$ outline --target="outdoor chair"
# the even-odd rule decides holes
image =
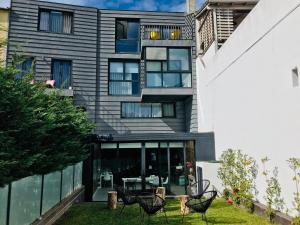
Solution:
[[[116,192],[117,190],[117,198],[122,200],[123,204],[123,206],[120,212],[120,216],[121,215],[126,205],[127,206],[132,205],[138,203],[138,199],[137,199],[136,195],[133,194],[127,190],[123,190],[125,189],[122,187],[117,186],[118,187],[115,187]]]
[[[205,180],[197,181],[199,182],[190,183],[188,187],[188,192],[189,198],[193,198],[197,199],[201,198],[203,194],[207,191],[210,185],[210,182],[211,181],[203,179]]]
[[[165,216],[166,222],[167,224],[168,222],[167,216],[165,210],[166,201],[158,195],[156,194],[154,194],[154,195],[142,197],[138,197],[138,201],[140,206],[140,212],[141,220],[144,221],[144,214],[146,213],[148,216],[147,224],[151,223],[150,222],[150,216],[156,215],[159,212],[163,212]],[[141,210],[142,208],[144,212],[142,214]]]
[[[202,217],[202,221],[203,219],[208,225],[208,221],[206,216],[206,212],[210,206],[217,195],[217,191],[213,190],[213,191],[204,192],[201,198],[193,198],[189,200],[185,203],[185,207],[187,207],[191,209],[196,212],[200,213]],[[182,221],[183,223],[184,218],[184,214],[183,213]]]

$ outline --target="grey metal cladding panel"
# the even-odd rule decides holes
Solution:
[[[136,54],[115,54],[115,22],[116,18],[135,18],[140,19],[140,24],[185,24],[185,20],[184,13],[172,13],[124,11],[100,10],[101,16],[98,20],[100,24],[100,37],[98,41],[99,45],[99,52],[100,56],[99,61],[100,68],[98,76],[100,89],[99,93],[96,116],[97,126],[97,130],[101,133],[117,133],[122,134],[137,133],[157,133],[161,132],[168,133],[184,132],[187,130],[186,125],[186,105],[182,102],[178,102],[176,110],[177,112],[177,118],[173,119],[124,119],[120,118],[120,101],[141,101],[141,97],[124,97],[108,96],[108,60],[115,58],[140,59],[140,56]],[[143,85],[144,79],[141,73],[141,85]],[[141,70],[143,67],[143,61],[140,62]]]
[[[36,79],[41,80],[46,80],[51,78],[51,60],[54,58],[72,60],[72,81],[74,92],[74,101],[78,104],[86,107],[88,113],[90,118],[94,118],[95,105],[96,79],[96,62],[97,18],[97,9],[82,7],[32,0],[12,0],[11,7],[12,14],[9,35],[9,42],[8,57],[10,61],[13,54],[17,46],[21,46],[16,51],[25,55],[35,57],[36,61]],[[52,9],[64,11],[70,11],[74,13],[74,19],[73,24],[74,30],[74,34],[65,34],[41,32],[38,31],[38,14],[39,8]]]
[[[206,133],[206,135],[202,135],[197,138],[195,142],[196,148],[196,161],[211,161],[216,160],[215,149],[215,142],[214,133]]]

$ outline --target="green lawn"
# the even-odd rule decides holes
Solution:
[[[105,203],[98,203],[85,203],[75,204],[55,225],[130,225],[136,225],[141,224],[139,214],[139,210],[138,205],[130,206],[125,208],[124,212],[121,216],[119,215],[121,203],[119,205],[118,209],[112,211],[107,209]],[[242,209],[239,209],[233,206],[227,204],[224,200],[219,199],[214,201],[214,202],[207,212],[207,217],[210,224],[214,224],[223,225],[227,224],[244,225],[269,225],[268,221],[253,214],[251,214]],[[169,222],[170,225],[181,224],[181,216],[179,210],[179,200],[167,200],[167,205],[166,209]],[[189,225],[203,225],[206,223],[200,220],[200,214],[192,213],[185,217],[184,224]],[[151,224],[165,224],[164,215],[161,213],[151,218]]]

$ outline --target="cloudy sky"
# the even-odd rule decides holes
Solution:
[[[158,11],[173,11],[178,12],[185,11],[185,7],[186,5],[185,0],[49,0],[47,1],[58,2],[69,4],[88,6],[106,9],[122,9],[135,10]],[[0,0],[0,7],[6,7],[10,5],[10,0]],[[198,9],[204,0],[197,0],[197,7]]]

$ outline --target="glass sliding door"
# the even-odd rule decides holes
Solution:
[[[183,142],[170,142],[169,144],[170,158],[170,188],[171,194],[176,195],[180,195],[185,193],[186,178],[185,173],[184,152],[184,147]]]
[[[120,187],[121,185],[126,189],[132,191],[138,191],[142,190],[141,166],[141,143],[119,143],[119,155],[118,159],[119,163],[118,171],[119,177],[118,175],[118,180],[116,180],[116,185],[117,183]]]
[[[146,143],[145,144],[145,187],[147,191],[152,191],[157,187],[159,186],[159,163],[158,159],[159,155],[158,148],[159,143],[157,142],[148,142]]]

